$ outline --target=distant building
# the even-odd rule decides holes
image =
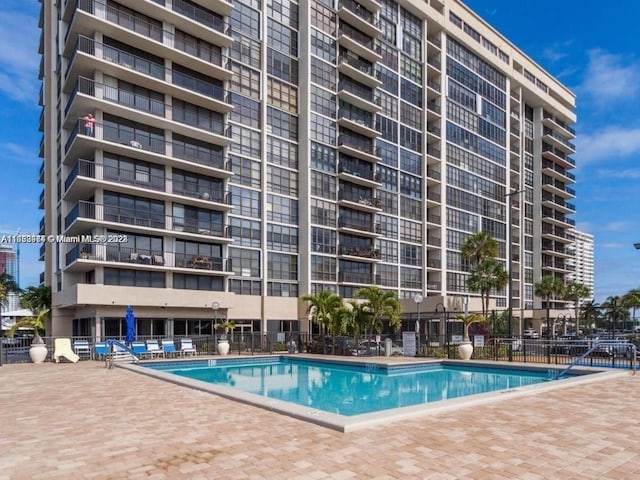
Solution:
[[[583,303],[594,300],[594,239],[593,235],[574,229],[569,231],[569,235],[574,237],[574,241],[569,247],[569,252],[572,256],[567,262],[573,271],[568,275],[567,280],[583,284],[589,288],[591,292],[591,296],[583,300]]]
[[[18,256],[15,248],[10,245],[0,245],[0,274],[7,274],[13,277],[14,281],[18,282]],[[2,310],[9,310],[11,311],[19,309],[19,296],[13,293],[9,293],[7,301],[2,304]]]

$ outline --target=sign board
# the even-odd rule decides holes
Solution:
[[[484,336],[482,335],[474,335],[473,341],[474,347],[484,347]]]
[[[462,343],[463,339],[463,336],[461,335],[452,335],[451,339],[451,343],[454,344],[458,344]]]
[[[381,341],[381,337],[380,335],[376,335],[375,340],[378,345]]]
[[[278,332],[277,335],[276,341],[284,343],[285,341],[285,333],[283,332]]]
[[[416,339],[415,332],[411,331],[402,331],[403,345],[403,356],[416,356]]]

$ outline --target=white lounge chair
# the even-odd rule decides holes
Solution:
[[[184,355],[192,354],[193,355],[197,355],[197,350],[193,345],[192,339],[186,338],[182,338],[181,341],[181,345],[180,352]]]
[[[164,352],[160,346],[159,345],[158,340],[148,340],[146,341],[147,353],[149,354],[153,357],[158,356],[164,356]]]
[[[80,358],[84,357],[91,358],[91,348],[88,341],[78,340],[74,342],[73,348],[75,352]]]
[[[54,353],[53,357],[55,362],[59,364],[60,356],[74,363],[78,362],[79,356],[72,350],[71,341],[69,338],[56,338],[54,344]]]

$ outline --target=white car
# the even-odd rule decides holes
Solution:
[[[366,340],[361,342],[358,347],[358,356],[377,355],[385,355],[385,341],[378,342],[371,340]],[[403,355],[403,348],[395,343],[392,343],[391,351],[391,355]]]
[[[536,330],[532,329],[525,329],[523,333],[524,338],[537,339],[539,338],[539,334]]]

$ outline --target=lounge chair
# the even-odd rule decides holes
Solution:
[[[84,357],[91,358],[91,349],[88,341],[80,340],[74,341],[73,348],[74,352],[81,358]]]
[[[131,343],[131,348],[135,355],[139,358],[143,358],[147,357],[151,355],[148,351],[146,346],[144,342],[140,341],[135,341]]]
[[[165,357],[169,356],[173,356],[173,357],[177,356],[181,354],[181,352],[176,349],[175,346],[174,341],[170,339],[165,339],[161,341],[162,350],[163,352]]]
[[[189,355],[187,354],[197,355],[197,350],[193,345],[192,339],[186,338],[182,338],[181,341],[181,346],[180,351],[182,355]]]
[[[109,349],[106,343],[104,342],[96,342],[94,346],[94,358],[98,360],[103,360],[105,356],[109,353]]]
[[[146,343],[147,353],[154,357],[157,356],[163,356],[164,352],[160,347],[157,340],[147,340]]]
[[[71,344],[71,340],[68,338],[56,338],[54,344],[54,353],[53,358],[56,363],[59,363],[61,357],[62,357],[74,363],[78,362],[79,357],[72,349]]]

